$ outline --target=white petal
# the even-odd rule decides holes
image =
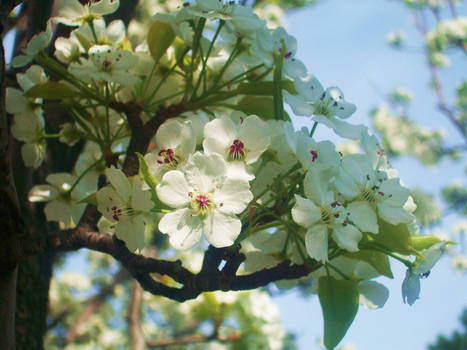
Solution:
[[[406,301],[409,305],[413,305],[416,300],[419,299],[420,287],[420,277],[414,274],[409,270],[407,270],[405,278],[402,284],[402,294],[403,302],[406,303]]]
[[[204,130],[204,135],[205,139],[211,138],[216,139],[220,143],[224,143],[226,148],[236,139],[239,128],[235,124],[231,119],[226,116],[220,116],[222,117],[213,120],[206,124]]]
[[[325,262],[328,260],[328,229],[326,225],[317,225],[310,228],[307,232],[305,238],[305,242],[307,251],[310,256],[314,259],[318,261]]]
[[[412,222],[414,218],[412,214],[408,213],[403,207],[395,207],[389,206],[384,203],[377,203],[378,212],[379,216],[386,221],[391,224],[395,225],[403,223],[408,224]]]
[[[292,216],[295,222],[300,225],[306,228],[310,227],[318,221],[321,217],[320,211],[316,205],[310,200],[302,197],[298,195],[295,195],[296,202],[295,206],[291,209]]]
[[[110,14],[114,12],[118,9],[119,5],[119,0],[101,0],[98,2],[92,2],[89,8],[90,12],[102,15],[105,15]]]
[[[362,133],[367,131],[367,127],[366,127],[362,125],[354,125],[341,120],[337,118],[332,118],[333,127],[332,128],[336,134],[344,138],[355,140],[359,140],[361,137]]]
[[[376,214],[374,210],[368,202],[362,201],[356,201],[358,202],[353,202],[348,205],[347,209],[350,215],[349,216],[350,220],[361,230],[364,232],[379,233],[379,228],[377,222],[377,218]]]
[[[138,249],[142,250],[144,247],[144,234],[145,226],[143,218],[141,216],[137,216],[131,220],[120,220],[115,228],[115,232],[118,238],[125,242],[129,250],[133,252]]]
[[[284,98],[286,103],[291,107],[294,114],[298,116],[310,116],[312,115],[314,110],[313,108],[309,103],[299,96],[295,95],[293,95],[284,90],[283,93]]]
[[[333,227],[333,238],[339,247],[348,251],[353,252],[359,251],[358,244],[362,237],[362,233],[354,226],[350,224],[343,225],[339,224]]]
[[[189,185],[201,193],[208,193],[210,192],[223,183],[225,175],[226,175],[227,167],[225,160],[218,154],[213,154],[207,155],[197,152],[191,156],[186,167],[186,179]]]
[[[191,248],[192,247],[199,242],[203,231],[203,227],[201,219],[199,216],[194,216],[192,210],[187,208],[175,210],[175,211],[164,215],[160,221],[158,227],[161,232],[169,235],[170,244],[176,249],[182,250]]]
[[[388,197],[390,194],[390,197],[385,199],[384,203],[390,206],[397,207],[401,207],[406,203],[409,196],[410,192],[407,188],[401,186],[399,178],[394,178],[386,180],[382,183],[380,187],[380,191],[384,193],[385,197]]]
[[[213,200],[216,205],[218,210],[226,214],[238,214],[242,212],[247,206],[249,202],[253,199],[253,195],[249,188],[249,183],[244,180],[227,178],[222,187],[222,188],[214,192]]]
[[[375,309],[382,308],[386,302],[389,296],[389,290],[383,285],[377,282],[373,281],[364,281],[359,283],[358,288],[360,296],[359,303],[368,309]]]
[[[46,177],[46,181],[50,184],[56,187],[59,191],[64,192],[70,190],[75,181],[76,180],[74,176],[68,173],[53,173],[55,174],[51,174]]]
[[[121,170],[116,168],[112,166],[112,167],[106,169],[105,172],[106,176],[109,181],[124,200],[129,200],[131,193],[131,184],[126,176]]]
[[[166,204],[174,208],[181,208],[187,206],[190,201],[189,193],[193,190],[189,186],[182,172],[175,170],[174,171],[170,171],[165,174],[164,175],[160,184],[156,187],[157,194],[160,200]]]
[[[241,222],[236,216],[228,215],[214,209],[203,221],[203,231],[207,239],[213,246],[217,248],[226,247],[232,245],[240,233],[241,227]]]
[[[230,145],[227,144],[222,140],[217,139],[213,138],[205,138],[203,142],[203,148],[206,154],[210,154],[215,153],[221,155],[224,159],[228,159],[227,158],[229,147]]]
[[[251,115],[244,120],[240,130],[238,134],[238,138],[242,141],[247,149],[247,154],[245,160],[246,164],[250,164],[256,161],[265,150],[266,150],[270,143],[270,138],[269,136],[270,132],[268,124],[255,115]]]
[[[58,193],[57,189],[55,187],[48,185],[35,185],[30,191],[28,195],[28,197],[29,201],[34,202],[46,202],[54,199],[57,197]]]
[[[308,101],[313,103],[317,101],[320,97],[324,91],[323,87],[316,77],[312,75],[308,75],[307,77],[303,78],[299,78],[294,80],[294,84],[296,88],[300,95],[307,99]]]
[[[309,170],[306,175],[303,183],[304,187],[305,195],[319,205],[327,205],[331,204],[334,200],[334,195],[332,191],[329,191],[328,183],[331,176],[331,172],[329,168],[328,168],[319,164],[318,165]]]
[[[307,69],[303,62],[301,60],[294,58],[290,59],[288,59],[284,60],[283,66],[283,70],[285,74],[292,78],[292,79],[301,77],[305,77],[307,73]]]
[[[150,191],[143,191],[141,187],[141,184],[137,180],[137,185],[133,184],[132,188],[131,201],[131,205],[133,209],[145,212],[148,212],[153,208],[154,204],[151,199],[151,195],[152,196]]]
[[[41,144],[27,143],[22,146],[21,150],[21,154],[23,159],[26,166],[30,167],[37,168],[41,165],[43,160],[45,156],[45,147]]]

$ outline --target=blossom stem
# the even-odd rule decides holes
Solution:
[[[282,39],[281,45],[281,49],[275,63],[273,78],[274,82],[273,90],[274,92],[274,116],[276,120],[283,120],[284,118],[283,98],[282,89],[282,73],[283,57],[283,53],[285,50],[285,43]]]
[[[404,264],[408,268],[413,268],[415,265],[411,262],[391,252],[385,248],[378,245],[379,244],[371,243],[367,243],[363,246],[369,248],[368,250],[377,250],[399,261]]]
[[[45,139],[47,139],[58,138],[62,136],[62,134],[58,133],[54,133],[56,134],[44,134],[41,136]]]
[[[97,36],[94,25],[92,20],[88,22],[88,24],[91,30],[95,44],[99,44]]]
[[[86,174],[100,162],[102,161],[102,158],[100,158],[85,169],[78,177],[71,187],[68,192],[70,192],[70,194],[79,183]]]
[[[314,134],[318,125],[318,122],[314,122],[314,123],[311,130],[310,135],[310,137],[313,137]]]
[[[214,82],[213,86],[216,86],[222,78],[225,72],[232,62],[237,56],[239,54],[239,50],[242,40],[241,38],[238,38],[234,47],[229,57],[222,68],[221,69],[216,78]]]
[[[163,84],[170,75],[180,63],[183,59],[190,49],[191,48],[185,48],[184,52],[183,53],[178,59],[171,67],[168,72],[164,75],[152,92],[147,100],[148,101],[150,102],[152,100]]]
[[[187,82],[186,86],[187,90],[187,96],[188,94],[188,90],[193,87],[193,73],[195,69],[195,63],[197,60],[198,50],[200,46],[200,43],[206,20],[205,18],[200,18],[194,29],[195,30],[192,48],[191,47],[192,52],[191,59],[191,65]]]
[[[326,266],[330,267],[330,268],[336,272],[343,278],[346,280],[350,281],[354,281],[350,277],[345,274],[339,269],[332,264],[328,262],[326,262]]]
[[[213,38],[211,41],[206,54],[206,56],[203,60],[203,56],[201,55],[202,64],[202,68],[200,73],[192,95],[192,99],[196,97],[196,94],[202,80],[204,79],[204,82],[206,82],[206,72],[207,60],[208,60],[215,42],[225,22],[226,21],[220,20],[220,22],[215,33]],[[205,88],[203,92],[204,94],[205,90]]]

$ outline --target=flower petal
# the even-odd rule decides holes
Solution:
[[[320,211],[316,205],[310,200],[302,197],[298,195],[295,195],[296,202],[295,206],[291,209],[292,216],[294,221],[301,226],[308,228],[317,222],[321,217]]]
[[[223,185],[219,190],[214,192],[213,196],[213,200],[217,207],[219,211],[225,214],[238,214],[242,212],[247,206],[249,202],[253,199],[253,195],[249,188],[249,184],[247,181],[240,179],[235,179],[227,178]]]
[[[328,260],[328,229],[326,225],[317,225],[310,228],[307,232],[305,238],[305,243],[307,251],[310,257],[318,261],[325,262]]]
[[[189,186],[182,172],[177,170],[173,170],[175,171],[170,171],[165,174],[164,175],[161,182],[156,189],[157,194],[160,200],[166,204],[174,208],[181,208],[187,206],[190,201],[189,193],[193,190]]]
[[[359,251],[358,244],[362,237],[362,233],[354,226],[350,224],[343,225],[339,224],[334,226],[333,233],[333,238],[336,243],[341,248],[351,252],[355,252]]]
[[[203,230],[207,240],[216,248],[226,247],[232,245],[240,233],[241,227],[241,222],[236,216],[228,215],[214,209],[203,221]]]
[[[362,201],[357,201],[349,204],[347,208],[349,215],[350,220],[361,230],[364,232],[379,233],[379,228],[377,222],[377,218],[376,214],[374,210],[368,202]]]
[[[193,211],[187,208],[183,208],[164,215],[160,221],[158,227],[161,232],[169,235],[170,244],[176,249],[182,250],[191,248],[192,247],[199,242],[203,231],[203,225],[200,217],[193,215]]]

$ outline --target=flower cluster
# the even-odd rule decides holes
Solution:
[[[59,17],[51,20],[73,27],[69,37],[55,40],[54,58],[43,51],[51,39],[52,26],[29,42],[25,55],[13,63],[21,66],[36,61],[25,73],[17,76],[21,89],[9,89],[7,93],[7,111],[15,115],[12,134],[24,144],[22,154],[27,166],[39,167],[46,156],[46,140],[54,138],[73,148],[79,142],[82,150],[71,174],[58,173],[47,176],[48,185],[35,185],[30,192],[30,201],[48,201],[45,210],[48,221],[56,221],[64,228],[74,227],[79,221],[85,205],[94,205],[101,214],[98,227],[102,234],[111,233],[124,242],[130,251],[145,251],[145,238],[162,233],[174,251],[206,247],[199,243],[203,237],[215,248],[231,247],[247,256],[241,270],[247,273],[286,262],[302,265],[312,273],[304,279],[313,278],[313,290],[319,294],[325,313],[329,285],[337,285],[350,294],[348,303],[359,302],[371,308],[383,306],[388,290],[371,279],[382,275],[392,277],[388,257],[398,259],[410,268],[406,284],[417,285],[419,275],[432,266],[410,261],[407,256],[441,251],[443,244],[433,238],[429,244],[417,241],[413,201],[376,139],[365,126],[352,124],[347,121],[356,111],[356,106],[346,100],[338,87],[325,88],[297,57],[297,41],[281,27],[271,29],[250,9],[230,1],[206,0],[186,2],[175,11],[156,14],[147,28],[143,43],[136,35],[128,35],[123,21],[106,22],[101,17],[116,10],[119,1],[103,0],[84,5],[74,0],[60,2]],[[339,136],[359,142],[361,153],[342,155],[332,141],[316,139],[316,128],[323,124]],[[55,100],[54,105],[65,115],[63,123],[46,125],[41,107],[42,99]],[[283,104],[288,103],[295,115],[309,117],[311,129],[295,130]],[[403,288],[410,303],[416,297],[412,287]],[[53,73],[53,79],[47,79],[41,66]],[[277,281],[284,288],[298,281]],[[56,128],[56,134],[45,133]],[[138,159],[139,169],[133,169]]]

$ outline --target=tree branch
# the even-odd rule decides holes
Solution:
[[[109,296],[113,294],[114,288],[119,284],[131,277],[125,269],[121,269],[113,278],[111,282],[101,287],[98,293],[93,296],[86,302],[84,307],[73,325],[69,330],[67,334],[65,342],[68,344],[73,343],[80,331],[81,326],[96,312]]]
[[[419,30],[423,37],[425,42],[425,54],[428,66],[429,66],[432,80],[433,84],[438,100],[438,108],[457,129],[467,143],[467,130],[465,130],[465,126],[460,122],[456,118],[453,111],[449,107],[446,101],[443,91],[440,79],[438,74],[438,70],[435,64],[431,61],[428,47],[427,36],[427,30],[422,10],[418,11],[414,9],[413,13],[417,29]]]
[[[133,287],[129,308],[128,321],[130,334],[130,338],[131,350],[144,350],[146,347],[146,345],[142,328],[142,319],[141,309],[143,293],[143,290],[139,284],[134,280]]]

